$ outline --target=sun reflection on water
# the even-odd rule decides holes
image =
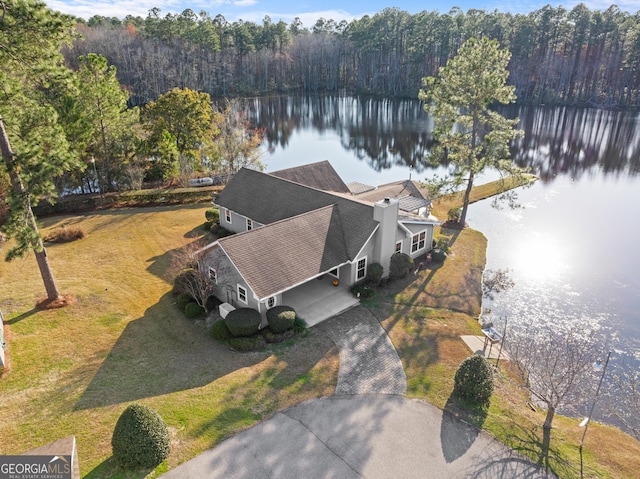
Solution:
[[[563,244],[551,235],[534,232],[530,232],[527,236],[520,239],[510,253],[509,263],[516,275],[530,282],[543,283],[553,279],[558,280],[568,271],[570,263],[568,259],[570,253]]]

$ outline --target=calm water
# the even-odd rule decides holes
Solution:
[[[500,323],[502,317],[508,317],[510,322],[554,322],[569,318],[605,321],[624,339],[626,352],[638,354],[640,340],[640,237],[636,217],[640,210],[640,133],[637,114],[596,110],[557,108],[525,108],[506,111],[507,116],[520,117],[525,136],[512,150],[518,164],[530,166],[541,179],[534,186],[520,191],[519,198],[525,208],[497,210],[487,201],[471,206],[468,218],[470,224],[484,233],[489,240],[487,269],[509,269],[516,286],[484,306],[493,310],[494,323]],[[421,179],[447,170],[445,166],[435,169],[425,166],[424,157],[430,145],[431,122],[418,101],[382,101],[343,97],[282,97],[248,101],[251,121],[266,129],[263,160],[270,171],[327,159],[346,182],[358,181],[374,185],[405,178]]]

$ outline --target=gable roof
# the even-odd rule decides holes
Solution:
[[[330,191],[340,193],[349,193],[350,190],[337,173],[330,163],[327,160],[277,171],[270,173],[271,175],[324,191]]]
[[[344,236],[347,255],[349,260],[353,260],[378,225],[373,218],[373,205],[313,188],[258,171],[242,168],[229,182],[216,199],[216,204],[265,225],[313,211],[331,205],[336,205],[336,214],[341,223],[341,232]]]
[[[220,239],[219,244],[232,262],[240,272],[250,288],[261,300],[282,292],[345,263],[350,259],[346,248],[344,231],[337,205],[331,205],[249,231]]]
[[[358,199],[365,201],[375,202],[383,200],[385,197],[396,198],[400,201],[400,209],[408,212],[417,210],[422,207],[429,207],[431,204],[431,200],[425,199],[415,181],[409,180],[403,180],[380,185],[378,188],[358,194]]]

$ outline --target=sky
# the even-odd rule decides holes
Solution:
[[[261,23],[267,14],[274,23],[282,20],[289,24],[295,17],[299,17],[304,27],[311,28],[319,18],[350,21],[366,15],[372,15],[389,7],[395,7],[413,14],[422,11],[437,11],[441,13],[449,12],[453,7],[458,7],[465,12],[471,9],[480,9],[490,12],[495,10],[512,13],[528,13],[549,4],[553,6],[561,5],[569,10],[579,3],[584,3],[590,10],[606,10],[613,3],[602,0],[567,0],[563,2],[544,0],[443,0],[436,2],[413,0],[274,0],[119,0],[112,1],[99,0],[45,0],[48,6],[53,9],[87,19],[95,15],[123,18],[127,15],[146,17],[150,9],[156,7],[160,9],[162,17],[168,13],[179,13],[189,8],[196,13],[205,10],[213,17],[221,13],[230,23],[239,20]],[[640,11],[640,0],[621,0],[615,3],[621,10],[631,13]]]

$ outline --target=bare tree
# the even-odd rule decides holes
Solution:
[[[634,358],[622,358],[612,365],[607,382],[609,386],[604,391],[602,404],[606,413],[615,418],[624,430],[628,432],[640,441],[640,372],[638,360]]]
[[[560,408],[570,408],[583,402],[585,391],[592,389],[592,365],[605,352],[600,329],[596,323],[590,324],[584,321],[571,321],[563,319],[552,327],[543,325],[524,329],[512,328],[506,345],[508,352],[522,377],[535,402],[540,403],[547,411],[543,427],[543,439],[542,458],[547,466],[551,429],[555,413]]]
[[[166,275],[174,281],[174,292],[188,294],[208,313],[207,303],[210,296],[214,294],[216,286],[214,279],[210,277],[211,273],[207,267],[199,263],[196,258],[196,252],[206,245],[204,241],[196,241],[173,252],[171,259],[171,264]]]

